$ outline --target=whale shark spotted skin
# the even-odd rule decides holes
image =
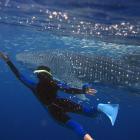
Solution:
[[[117,85],[120,86],[136,88],[140,89],[140,69],[132,67],[132,68],[128,65],[126,65],[120,61],[116,61],[108,57],[98,56],[96,56],[89,54],[80,53],[69,51],[47,50],[49,51],[32,52],[20,53],[16,55],[16,59],[20,62],[27,64],[33,67],[34,68],[41,65],[47,66],[51,68],[52,72],[57,78],[66,82],[74,85],[75,86],[81,86],[82,83],[99,82],[107,84]]]

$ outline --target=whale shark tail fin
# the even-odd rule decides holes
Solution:
[[[117,117],[119,106],[119,104],[104,104],[100,103],[99,105],[98,103],[98,110],[106,114],[110,120],[112,125],[113,127],[115,123],[115,121]]]

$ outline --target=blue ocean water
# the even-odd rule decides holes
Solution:
[[[37,51],[51,49],[64,49],[82,52],[89,52],[93,54],[110,57],[114,59],[118,59],[125,55],[140,54],[140,2],[137,0],[99,0],[101,1],[93,0],[81,0],[73,1],[75,0],[58,1],[54,0],[50,1],[46,0],[2,0],[0,3],[0,51],[2,51],[9,55],[12,60],[23,73],[29,75],[31,71],[16,61],[15,55],[22,52]],[[36,140],[53,140],[60,139],[71,140],[76,140],[80,139],[74,132],[56,123],[33,95],[32,92],[19,82],[12,73],[4,62],[0,60],[0,121],[0,139],[3,140],[23,140],[33,139]],[[98,85],[94,87],[98,90],[97,96],[88,97],[91,101],[82,104],[90,106],[100,102],[107,103],[119,103],[120,105],[119,113],[114,127],[112,127],[107,117],[104,115],[98,118],[88,118],[80,115],[70,114],[72,118],[73,118],[82,124],[86,130],[98,140],[102,140],[106,139],[111,140],[123,139],[121,140],[140,139],[140,133],[139,135],[140,125],[140,91],[136,92],[123,88]]]

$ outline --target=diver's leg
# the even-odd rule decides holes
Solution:
[[[71,119],[69,120],[65,123],[66,125],[67,126],[72,129],[84,140],[94,140],[83,128],[79,123],[74,120]]]
[[[94,118],[98,116],[101,112],[95,107],[90,107],[82,106],[82,110],[83,111],[79,112],[86,116],[90,117],[94,117]]]
[[[61,98],[58,98],[56,101],[58,105],[62,107],[65,112],[71,112],[84,115],[90,117],[95,117],[100,113],[96,107],[89,107],[83,106],[70,100]]]
[[[67,99],[57,99],[57,105],[58,103],[60,107],[61,106],[65,112],[71,112],[84,115],[90,117],[94,118],[103,113],[110,119],[112,125],[114,125],[118,112],[119,106],[118,104],[104,104],[100,103],[96,106],[89,107],[85,106],[83,106],[72,101]]]
[[[76,132],[82,139],[87,140],[93,140],[92,138],[84,129],[79,123],[74,120],[73,120],[64,112],[63,108],[58,105],[57,103],[54,103],[48,107],[49,111],[53,118],[63,125],[68,126],[66,127],[70,128]]]
[[[112,124],[113,126],[114,124],[118,113],[119,105],[117,104],[104,104],[100,103],[96,106],[89,107],[85,106],[83,106],[72,101],[67,99],[58,98],[56,101],[59,106],[66,112],[71,112],[84,115],[90,117],[94,117],[94,118],[103,113],[109,118]]]

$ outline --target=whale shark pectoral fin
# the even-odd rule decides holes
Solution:
[[[136,93],[136,94],[140,94],[140,82],[136,82],[138,83],[131,84],[131,87],[128,87],[130,91]]]
[[[90,99],[85,96],[85,94],[79,94],[75,96],[77,97],[77,98],[83,101],[87,101],[87,103]]]
[[[140,53],[135,53],[137,54],[128,54],[122,57],[122,59],[124,62],[126,64],[130,66],[135,66],[140,68]]]
[[[77,77],[73,75],[75,74],[71,74],[70,77],[68,75],[69,81],[69,83],[68,84],[72,87],[78,88],[82,88],[83,82],[77,78],[75,78]],[[89,100],[88,96],[87,98],[85,94],[77,94],[75,95],[79,100],[84,101],[89,101]]]

